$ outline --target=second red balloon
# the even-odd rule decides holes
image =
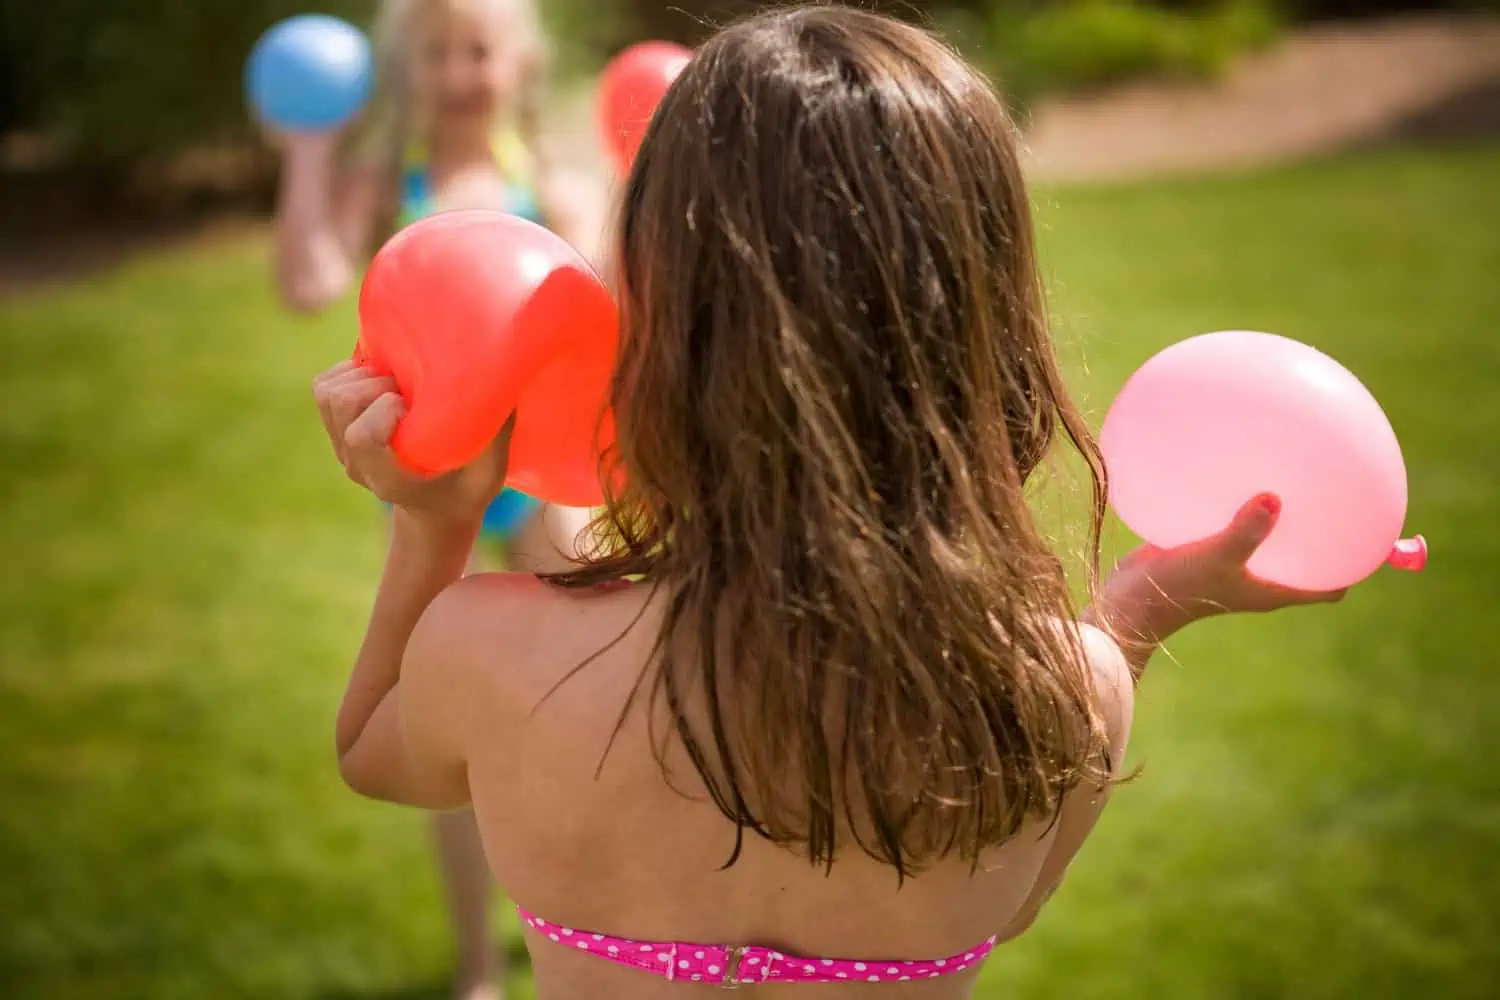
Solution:
[[[621,176],[628,172],[655,111],[677,77],[692,58],[692,51],[675,43],[652,41],[637,44],[624,50],[609,63],[601,76],[597,101],[598,120],[602,140]]]

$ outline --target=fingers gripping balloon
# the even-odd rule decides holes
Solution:
[[[249,101],[260,119],[270,126],[291,131],[324,131],[342,126],[360,110],[369,96],[373,80],[373,62],[368,41],[356,28],[339,19],[323,15],[300,15],[278,23],[262,35],[253,49],[245,68],[245,85]]]
[[[1161,351],[1131,377],[1106,416],[1100,439],[1109,478],[1110,503],[1127,526],[1154,545],[1169,547],[1207,537],[1224,527],[1244,501],[1261,492],[1274,492],[1283,500],[1283,512],[1273,533],[1247,565],[1264,579],[1293,588],[1318,591],[1345,588],[1365,578],[1385,563],[1413,571],[1425,565],[1427,547],[1421,537],[1399,540],[1407,505],[1407,473],[1393,429],[1373,396],[1351,373],[1326,355],[1298,342],[1265,333],[1227,331],[1192,338]]]
[[[676,44],[658,41],[640,43],[624,50],[609,63],[601,77],[598,94],[598,115],[602,138],[620,173],[627,173],[654,113],[673,82],[692,58],[691,51]]]
[[[360,336],[355,359],[393,375],[408,409],[391,442],[400,460],[416,471],[436,475],[462,466],[479,456],[514,412],[507,485],[541,499],[577,507],[600,503],[599,456],[614,436],[605,404],[615,357],[618,321],[613,299],[581,256],[552,232],[519,217],[488,211],[440,212],[398,232],[375,256],[365,277],[359,300]]]

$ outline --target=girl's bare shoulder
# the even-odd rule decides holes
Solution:
[[[560,663],[582,663],[642,623],[651,600],[649,585],[622,583],[583,588],[564,587],[525,573],[479,573],[452,584],[428,609],[423,630],[442,634],[443,651],[474,684],[493,691],[497,676],[514,695],[529,696],[539,686],[551,687]]]
[[[483,643],[501,638],[524,645],[529,639],[546,639],[549,644],[557,637],[548,634],[560,624],[569,623],[574,627],[586,627],[597,619],[617,617],[622,608],[645,600],[646,586],[625,582],[587,587],[569,587],[553,583],[531,573],[505,572],[474,573],[451,585],[434,603],[432,612],[446,616],[450,628]]]

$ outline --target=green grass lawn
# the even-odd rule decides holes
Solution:
[[[0,303],[0,553],[0,996],[30,999],[439,997],[451,956],[444,915],[419,816],[363,802],[341,788],[331,759],[332,714],[378,565],[377,512],[334,469],[307,395],[309,375],[351,347],[352,311],[305,323],[282,316],[270,299],[263,244],[239,243],[154,258],[84,286]],[[1088,363],[1078,377],[1096,414],[1132,368],[1165,343],[1212,328],[1259,327],[1313,342],[1349,364],[1385,403],[1410,458],[1413,528],[1427,533],[1435,557],[1424,577],[1383,572],[1339,607],[1203,625],[1157,662],[1143,692],[1133,755],[1145,774],[1121,794],[1064,889],[1033,933],[991,960],[978,994],[987,998],[1491,997],[1500,986],[1500,745],[1490,719],[1500,704],[1500,674],[1488,643],[1500,569],[1500,147],[1459,152],[1383,154],[1253,176],[1121,189],[1060,189],[1043,193],[1044,249],[1062,336]]]

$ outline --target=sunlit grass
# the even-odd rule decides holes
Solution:
[[[341,787],[332,764],[331,716],[379,560],[376,512],[332,467],[306,395],[309,375],[350,348],[351,310],[312,323],[286,319],[269,297],[263,247],[252,242],[161,256],[86,285],[0,304],[0,547],[0,928],[0,995],[39,1000],[114,998],[441,996],[451,946],[419,816],[361,801]],[[987,998],[1492,996],[1500,971],[1500,816],[1491,715],[1500,704],[1500,675],[1484,642],[1500,569],[1500,330],[1500,150],[1380,155],[1247,177],[1126,188],[1043,191],[1044,256],[1063,339],[1088,362],[1077,381],[1095,415],[1133,367],[1166,343],[1205,330],[1244,326],[1309,340],[1351,366],[1384,403],[1409,455],[1413,528],[1427,533],[1435,558],[1425,577],[1382,574],[1337,608],[1206,624],[1179,641],[1146,679],[1132,756],[1147,769],[1118,799],[1037,930],[992,958],[978,993]]]

